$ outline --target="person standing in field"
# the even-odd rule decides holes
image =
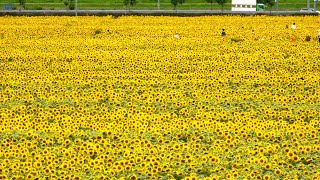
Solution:
[[[222,36],[226,36],[226,34],[225,29],[222,29],[221,37]]]
[[[320,28],[318,31],[318,41],[320,44]]]
[[[291,29],[295,30],[296,28],[296,24],[294,22],[291,27]]]
[[[179,34],[176,32],[174,36],[174,38],[179,39]]]

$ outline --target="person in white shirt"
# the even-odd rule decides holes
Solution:
[[[296,28],[296,26],[294,22],[291,27],[294,31]]]
[[[318,40],[320,44],[320,28],[318,31]]]
[[[174,38],[179,39],[179,34],[177,33],[175,33]]]

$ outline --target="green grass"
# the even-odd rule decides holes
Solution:
[[[127,8],[123,4],[123,0],[78,0],[79,4],[79,9],[99,9],[112,10],[117,9],[122,10]],[[46,9],[66,9],[63,3],[63,0],[27,0],[26,7],[28,9],[35,9],[39,8]],[[210,10],[210,4],[206,3],[206,0],[188,0],[182,5],[178,5],[177,8],[183,10]],[[279,10],[289,11],[290,10],[298,10],[307,7],[307,0],[281,0],[279,4]],[[149,10],[147,9],[153,10],[157,10],[157,0],[138,0],[137,4],[130,9],[136,10],[134,9]],[[161,0],[161,9],[170,10],[174,9],[169,0]],[[15,7],[20,7],[16,0],[0,0],[0,9],[4,9],[4,4],[13,3]],[[217,10],[221,9],[221,7],[215,3],[212,7]],[[231,4],[227,3],[224,8],[227,10],[231,9]],[[311,7],[313,7],[313,1],[311,1]],[[275,10],[276,8],[275,6],[271,9]],[[269,10],[269,7],[266,9]],[[319,5],[320,8],[320,2]]]

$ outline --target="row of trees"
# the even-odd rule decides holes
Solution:
[[[64,5],[65,5],[67,9],[74,10],[75,8],[75,4],[74,0],[62,0]],[[22,7],[24,9],[25,9],[26,1],[27,0],[17,0],[21,8]]]
[[[227,1],[228,0],[206,0],[207,2],[211,4],[211,11],[212,9],[213,3],[215,2],[222,6],[222,10],[224,5]],[[127,8],[128,9],[130,10],[130,6],[134,6],[137,2],[136,0],[124,0],[124,4]],[[171,0],[171,4],[174,6],[174,10],[178,9],[177,8],[177,5],[180,4],[181,6],[184,2],[185,4],[185,0]]]
[[[226,4],[228,0],[206,0],[207,3],[210,3],[211,7],[211,9],[212,11],[213,3],[215,3],[215,2],[221,6],[221,9],[223,13],[224,6],[225,2]],[[63,2],[65,6],[69,9],[73,10],[75,7],[75,5],[74,0],[64,0]],[[270,11],[275,4],[276,3],[272,0],[258,0],[258,3],[262,3],[265,4],[270,7]],[[135,5],[137,2],[137,0],[124,0],[123,2],[126,7],[130,10],[130,7]],[[178,4],[183,5],[181,4],[185,3],[185,0],[171,0],[172,5],[173,3],[174,9],[175,10],[176,10]],[[26,0],[18,0],[19,3],[24,9],[25,7]]]
[[[229,0],[206,0],[207,3],[210,3],[211,7],[211,11],[213,8],[213,3],[216,3],[220,5],[221,7],[222,12],[223,12],[224,6],[228,1]],[[271,8],[273,7],[275,3],[274,0],[258,0],[258,3],[262,3],[270,7]],[[130,7],[135,5],[137,2],[137,0],[124,0],[124,4],[130,11]],[[171,0],[171,4],[173,4],[174,8],[175,11],[176,9],[178,4],[183,5],[181,4],[185,3],[185,0]]]

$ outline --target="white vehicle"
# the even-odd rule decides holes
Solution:
[[[232,9],[230,10],[235,11],[264,11],[266,7],[264,4],[257,4],[257,0],[232,0]]]
[[[319,14],[320,14],[320,11],[315,11],[315,10],[311,8],[307,9],[309,8],[303,8],[299,11],[302,12],[312,12],[310,13],[315,12]]]

